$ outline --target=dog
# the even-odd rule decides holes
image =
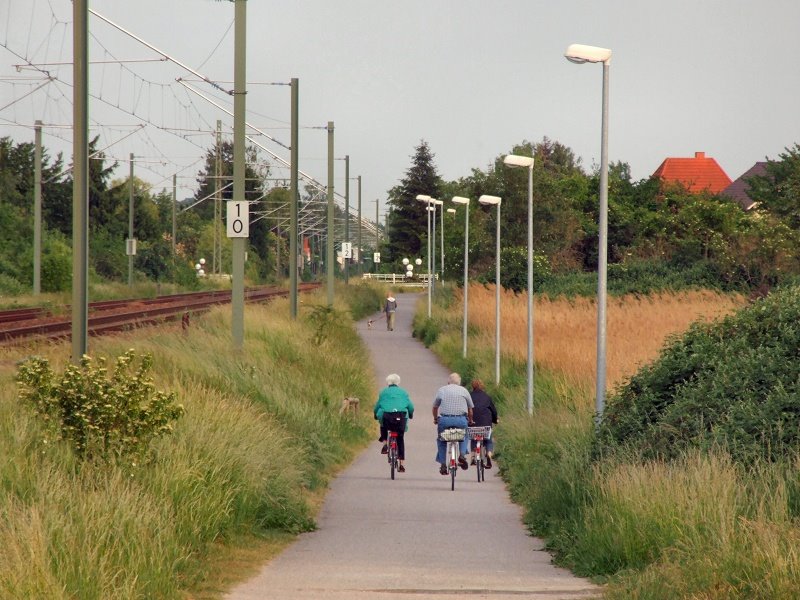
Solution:
[[[351,412],[354,414],[357,414],[360,402],[359,398],[353,397],[345,397],[342,401],[339,413],[343,414]]]

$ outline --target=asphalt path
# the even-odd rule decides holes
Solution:
[[[226,598],[233,600],[393,600],[421,598],[440,599],[460,598],[501,600],[524,598],[540,599],[597,597],[600,591],[589,582],[551,564],[551,556],[543,550],[541,540],[529,536],[521,520],[521,510],[511,502],[496,468],[486,471],[485,482],[478,483],[475,468],[459,472],[452,492],[449,477],[440,476],[435,458],[436,429],[430,409],[437,389],[447,383],[448,371],[431,352],[411,336],[411,322],[416,302],[423,298],[423,294],[399,294],[395,331],[386,331],[386,320],[378,320],[368,329],[367,318],[356,325],[370,352],[378,389],[385,387],[385,377],[392,372],[401,375],[401,386],[409,392],[416,411],[406,436],[406,470],[391,481],[387,461],[380,451],[375,424],[375,441],[332,482],[314,532],[304,534],[280,555],[265,565],[257,576],[233,589]],[[369,410],[376,399],[361,399]]]

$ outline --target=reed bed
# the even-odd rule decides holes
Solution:
[[[607,305],[607,381],[609,387],[614,387],[656,357],[667,339],[686,330],[690,324],[699,320],[712,320],[731,313],[746,302],[741,295],[699,290],[676,293],[661,293],[645,296],[609,297]],[[574,381],[594,384],[596,364],[597,305],[593,298],[551,298],[534,296],[534,356],[538,365],[558,372]],[[501,354],[510,359],[523,362],[527,359],[527,295],[501,290]],[[495,329],[495,286],[474,284],[469,288],[469,325],[474,328],[477,345],[493,346]],[[460,290],[456,292],[456,304],[463,302]]]

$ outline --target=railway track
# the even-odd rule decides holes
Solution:
[[[187,324],[192,316],[207,311],[213,306],[231,303],[231,290],[175,294],[153,298],[103,301],[89,303],[88,333],[93,336],[159,324],[180,319]],[[70,338],[72,325],[69,307],[63,307],[63,314],[56,314],[43,308],[18,309],[0,312],[0,345],[12,345],[34,340]],[[263,302],[273,298],[288,295],[288,289],[277,288],[253,288],[245,291],[245,303]],[[310,291],[319,287],[319,283],[305,283],[297,285],[300,292]]]

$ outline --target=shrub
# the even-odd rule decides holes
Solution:
[[[45,420],[51,432],[71,445],[80,458],[90,460],[116,461],[122,459],[142,457],[147,452],[151,439],[172,432],[172,424],[183,412],[182,406],[174,404],[175,394],[156,391],[149,375],[152,365],[152,355],[144,355],[135,369],[135,351],[130,350],[117,359],[112,378],[108,378],[104,359],[100,358],[95,366],[89,356],[82,357],[80,366],[69,365],[59,380],[45,358],[34,357],[24,362],[20,367],[16,378],[21,388],[20,398]]]
[[[424,318],[421,322],[415,317],[412,334],[415,338],[419,339],[428,347],[432,346],[436,341],[440,333],[440,326],[438,321],[432,318]]]
[[[46,243],[42,257],[41,270],[41,289],[45,292],[59,292],[69,290],[72,282],[72,252],[64,240],[52,240]]]
[[[623,445],[632,446],[646,458],[672,458],[688,448],[722,448],[738,461],[751,462],[756,459],[775,460],[792,453],[800,443],[800,363],[797,356],[800,345],[800,288],[794,287],[775,293],[747,307],[735,315],[715,323],[694,325],[683,337],[672,342],[657,361],[641,370],[609,400],[600,431],[599,449]]]

